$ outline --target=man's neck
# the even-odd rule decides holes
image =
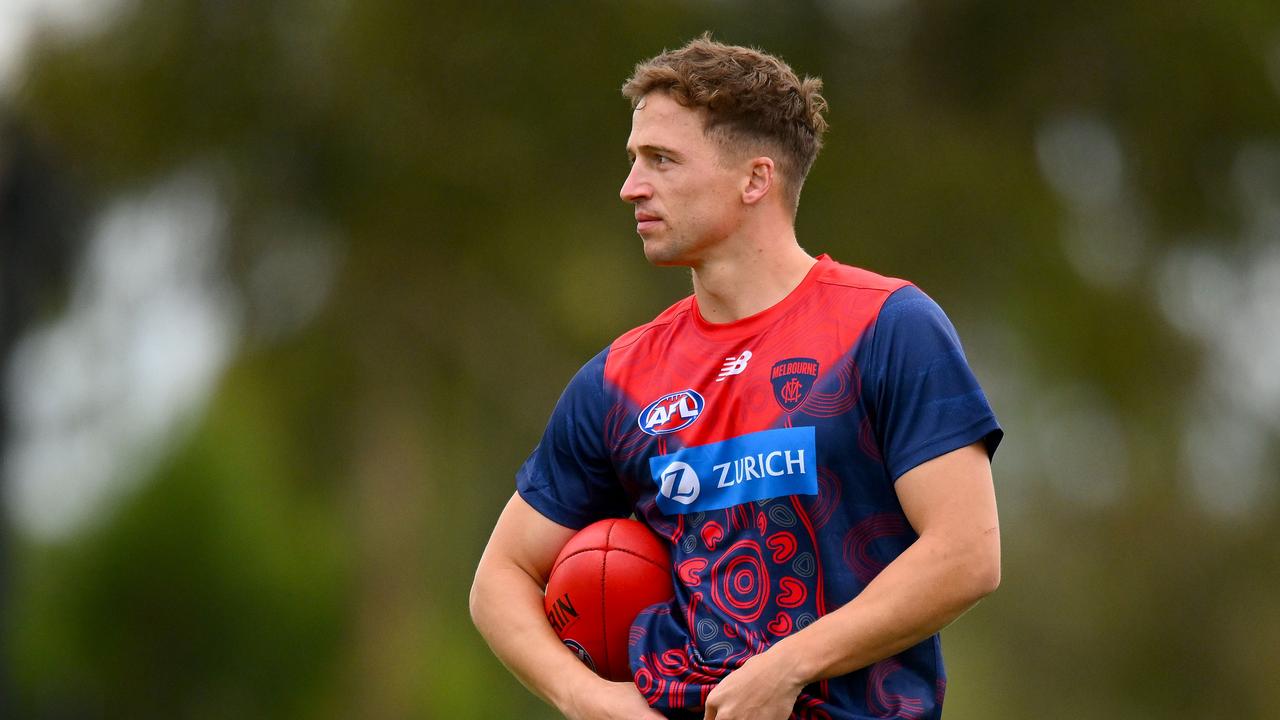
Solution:
[[[816,261],[797,244],[792,228],[787,227],[785,237],[776,235],[753,242],[745,241],[737,244],[731,249],[693,266],[693,286],[700,313],[705,320],[714,323],[729,323],[751,316],[777,304],[799,285]]]

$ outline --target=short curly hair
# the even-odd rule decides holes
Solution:
[[[801,80],[783,60],[760,50],[718,43],[707,32],[678,49],[664,52],[636,65],[634,72],[621,89],[634,108],[652,91],[664,92],[685,107],[706,108],[704,131],[728,152],[741,152],[744,146],[766,146],[774,151],[792,211],[797,209],[801,187],[818,154],[827,125],[823,117],[828,104],[821,94],[822,79],[806,76]]]

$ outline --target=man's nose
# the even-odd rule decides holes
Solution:
[[[643,176],[640,162],[633,163],[620,191],[620,197],[625,202],[633,204],[650,196],[652,192],[652,188]]]

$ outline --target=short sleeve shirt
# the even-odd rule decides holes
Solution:
[[[652,706],[671,715],[700,710],[714,684],[750,657],[849,601],[916,539],[893,489],[898,478],[925,461],[981,440],[993,454],[1003,433],[964,355],[954,328],[936,303],[907,281],[880,276],[821,257],[797,288],[772,308],[730,324],[704,321],[691,295],[650,322],[623,335],[579,370],[562,395],[540,443],[517,474],[517,489],[530,505],[558,524],[577,529],[601,518],[635,515],[670,544],[676,593],[672,602],[645,609],[634,623],[629,657],[636,685]],[[795,708],[800,718],[940,717],[946,678],[936,635],[892,658],[804,689]]]

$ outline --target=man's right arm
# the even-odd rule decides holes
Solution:
[[[663,718],[650,708],[632,683],[613,683],[597,676],[561,642],[546,619],[543,608],[543,591],[555,557],[576,531],[547,519],[517,494],[512,496],[499,518],[477,568],[470,596],[471,619],[496,655],[524,685],[572,720]]]

